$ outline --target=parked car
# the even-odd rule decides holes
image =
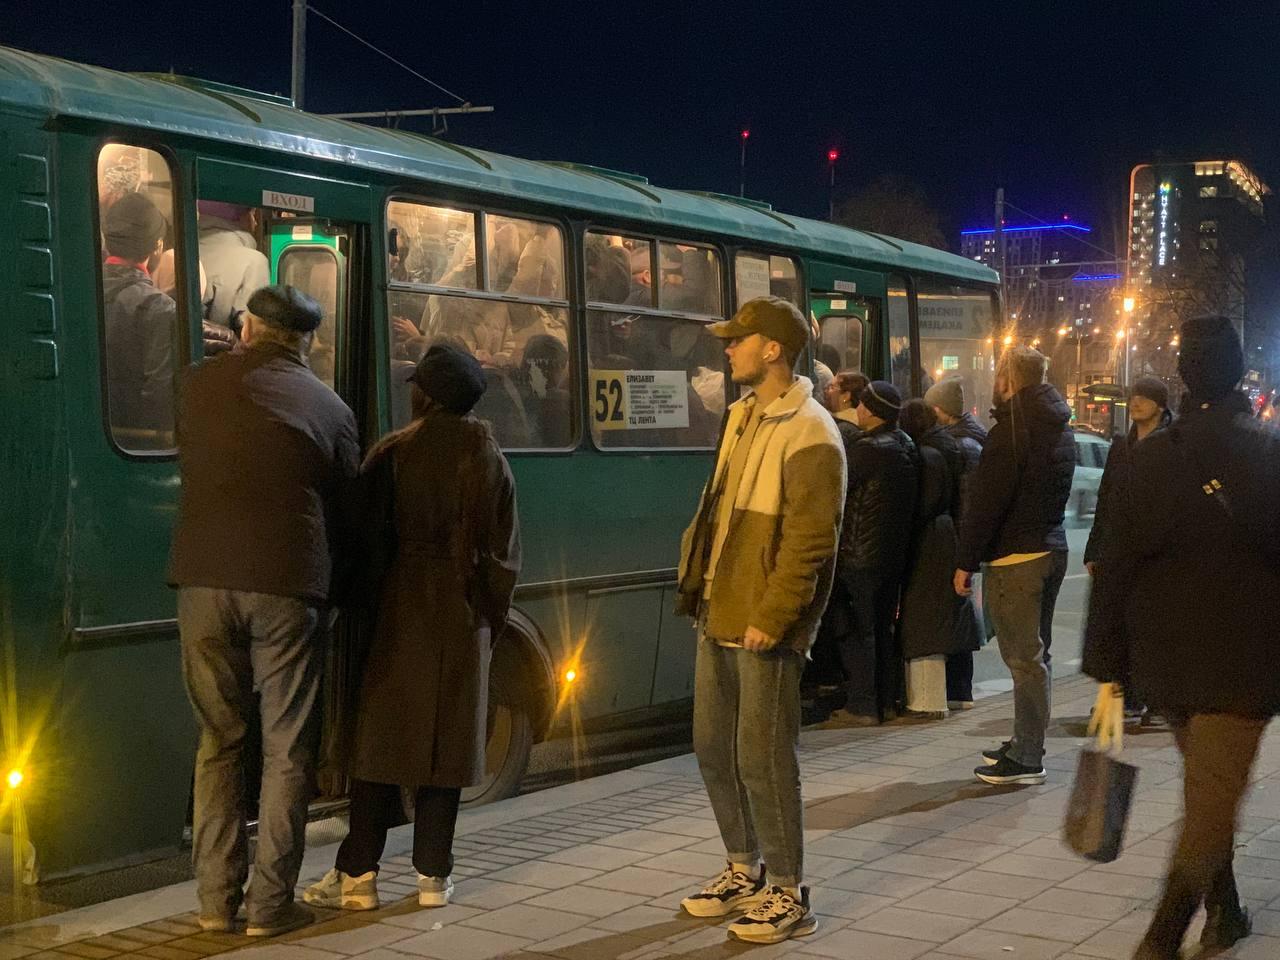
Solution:
[[[1096,508],[1098,491],[1110,444],[1107,439],[1091,430],[1076,428],[1074,434],[1077,459],[1077,465],[1073,476],[1071,497],[1068,503],[1068,514],[1073,513],[1079,519],[1093,514]]]

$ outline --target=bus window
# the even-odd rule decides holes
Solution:
[[[323,320],[314,335],[309,360],[313,372],[332,389],[335,385],[335,367],[338,330],[340,314],[345,314],[345,293],[341,285],[345,277],[339,263],[339,253],[334,249],[323,245],[288,247],[280,256],[277,267],[278,282],[296,287],[317,301],[323,310]]]
[[[785,257],[749,252],[739,252],[735,258],[735,282],[736,306],[740,306],[747,301],[756,297],[768,295],[776,296],[790,301],[803,309],[799,296],[798,275],[795,261]]]
[[[912,365],[910,339],[910,323],[907,288],[903,277],[889,276],[886,293],[887,305],[887,330],[890,358],[890,380],[905,398],[913,396],[911,371]],[[922,384],[926,382],[922,376]]]
[[[835,373],[846,371],[863,371],[863,317],[856,315],[829,315],[822,318],[820,327],[821,335],[817,351],[817,359],[823,362]]]
[[[560,228],[551,224],[486,214],[486,242],[488,261],[488,289],[494,292],[551,300],[565,298],[563,240]]]
[[[475,213],[405,201],[392,201],[388,204],[388,230],[396,231],[396,249],[389,252],[388,274],[391,280],[459,289],[480,290],[478,269],[475,252]]]
[[[588,396],[592,434],[597,446],[606,449],[694,449],[714,447],[725,406],[726,389],[724,367],[723,342],[711,335],[701,321],[594,309],[588,313],[588,345],[589,357]]]
[[[388,231],[395,230],[396,245],[390,256],[388,304],[391,326],[393,424],[399,428],[409,421],[411,392],[404,377],[433,343],[445,342],[466,350],[480,361],[489,386],[473,413],[489,423],[502,449],[561,449],[573,446],[572,359],[568,303],[564,293],[563,231],[553,224],[485,214],[486,287],[479,287],[479,272],[466,274],[476,293],[458,288],[456,271],[417,268],[428,259],[413,252],[421,247],[425,224],[435,230],[441,216],[457,213],[408,201],[392,201],[388,208]],[[458,242],[475,243],[473,233]],[[438,275],[438,283],[422,279]]]
[[[658,305],[661,310],[718,317],[722,314],[721,297],[720,257],[714,250],[698,246],[662,242],[659,246],[661,280]]]
[[[995,349],[991,340],[994,314],[992,295],[989,290],[952,285],[922,278],[917,283],[922,372],[922,386],[926,388],[938,380],[948,377],[961,377],[967,409],[981,421],[986,421],[994,384]]]
[[[158,272],[175,278],[175,240],[172,172],[165,158],[155,150],[112,143],[103,148],[98,159],[99,236],[102,286],[103,360],[107,420],[113,441],[123,452],[151,454],[173,452],[175,448],[175,376],[181,364],[182,312],[171,291],[162,291],[153,278]]]

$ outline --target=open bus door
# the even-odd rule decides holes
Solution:
[[[809,265],[809,293],[810,315],[817,332],[815,358],[833,367],[832,373],[848,370],[860,371],[872,379],[891,380],[905,396],[914,395],[912,380],[913,363],[906,281],[898,277],[856,269],[843,265],[815,262]]]

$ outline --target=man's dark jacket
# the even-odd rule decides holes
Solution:
[[[968,478],[956,567],[977,572],[981,563],[1013,554],[1063,550],[1068,548],[1063,522],[1076,461],[1074,438],[1069,425],[1070,409],[1052,385],[1042,384],[1024,388],[993,411],[996,422],[990,431],[977,468]]]
[[[896,424],[883,424],[868,431],[846,429],[849,425],[836,421],[847,449],[848,485],[836,565],[842,576],[854,571],[869,571],[887,577],[901,577],[907,561],[913,529],[918,487],[919,458],[913,442]]]
[[[277,344],[264,344],[221,354],[188,371],[181,390],[178,431],[182,489],[168,576],[171,585],[219,588],[292,597],[320,606],[330,599],[335,560],[348,560],[354,487],[360,453],[355,417],[345,403],[313,374],[301,358]]]
[[[1084,554],[1084,563],[1095,563],[1102,553],[1104,540],[1111,532],[1115,522],[1114,513],[1127,498],[1126,488],[1131,470],[1133,451],[1139,442],[1136,425],[1131,427],[1126,435],[1111,444],[1097,494],[1094,519]],[[1169,411],[1165,410],[1157,427],[1144,440],[1167,428],[1172,421],[1172,416]]]
[[[1127,498],[1115,513],[1114,533],[1104,539],[1086,627],[1083,671],[1101,682],[1127,681],[1140,701],[1165,713],[1225,712],[1249,716],[1270,716],[1280,712],[1280,646],[1275,625],[1280,622],[1280,568],[1273,551],[1280,532],[1280,433],[1251,419],[1247,398],[1236,396],[1182,413],[1170,428],[1144,440],[1134,450]],[[1230,502],[1231,515],[1201,486],[1218,479]]]
[[[157,288],[147,273],[137,266],[111,262],[103,266],[105,314],[106,359],[110,421],[114,427],[144,430],[171,430],[173,423],[172,407],[174,368],[174,343],[177,313],[175,301]]]

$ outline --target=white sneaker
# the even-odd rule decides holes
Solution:
[[[755,907],[728,926],[728,938],[751,943],[772,944],[794,937],[806,936],[816,931],[818,923],[816,915],[809,909],[809,887],[801,887],[799,899],[781,886],[773,885],[766,890],[763,898]]]
[[[441,877],[429,877],[418,874],[418,894],[419,904],[424,907],[442,907],[447,906],[454,891],[454,885],[451,876]]]
[[[303,899],[308,904],[335,909],[354,910],[372,910],[380,907],[376,884],[376,872],[370,871],[362,875],[353,877],[333,868],[318,882],[308,887],[304,892]]]

